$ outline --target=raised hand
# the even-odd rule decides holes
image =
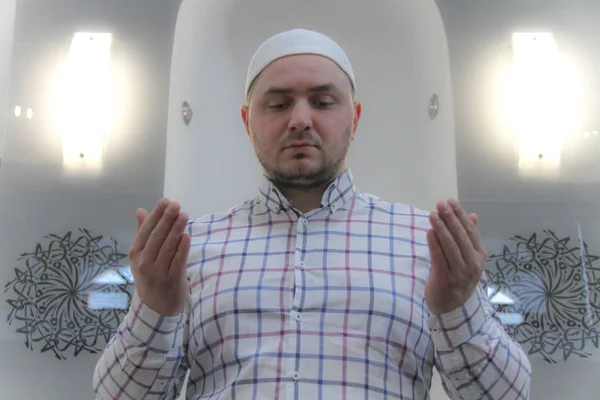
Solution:
[[[189,295],[189,285],[186,274],[186,266],[190,245],[190,237],[185,231],[188,221],[188,215],[180,212],[180,205],[167,199],[161,199],[149,215],[145,209],[138,209],[136,214],[138,223],[134,241],[129,250],[129,255],[137,293],[143,303],[158,313],[164,316],[174,316],[181,314]]]
[[[487,258],[487,253],[483,245],[480,234],[477,228],[477,216],[473,214],[468,215],[456,200],[450,200],[446,202],[438,202],[437,207],[437,212],[432,212],[429,217],[432,227],[427,233],[427,237],[431,259],[431,272],[425,291],[426,304],[432,314],[439,315],[447,313],[464,305],[474,292],[479,281]]]

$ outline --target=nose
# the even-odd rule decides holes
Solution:
[[[295,103],[292,109],[291,116],[289,123],[289,127],[290,131],[304,131],[312,129],[312,110],[310,106],[306,101],[302,100]]]

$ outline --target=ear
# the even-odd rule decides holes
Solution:
[[[249,108],[248,106],[244,104],[241,108],[241,114],[242,120],[246,129],[248,136],[252,139],[251,137],[249,123]]]
[[[359,122],[361,115],[362,109],[362,105],[359,101],[355,101],[354,117],[353,120],[352,133],[351,137],[353,141],[354,140],[356,131],[358,127]]]

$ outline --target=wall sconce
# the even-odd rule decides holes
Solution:
[[[58,120],[62,137],[63,165],[67,168],[84,168],[101,169],[103,164],[104,142],[110,123],[110,63],[112,40],[112,33],[93,33],[79,32],[74,35],[69,51],[66,71],[58,90]]]
[[[567,70],[560,57],[553,33],[513,33],[513,67],[514,89],[513,106],[518,142],[519,160],[518,164],[520,172],[536,171],[554,176],[560,171],[562,147],[565,138],[577,130],[577,121],[581,98],[578,94],[574,71]]]

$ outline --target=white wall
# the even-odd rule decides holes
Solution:
[[[589,202],[576,204],[544,202],[522,203],[499,201],[465,201],[464,205],[471,211],[479,214],[481,219],[480,227],[486,246],[490,254],[502,254],[503,246],[507,244],[512,251],[516,245],[508,239],[517,234],[528,239],[534,232],[538,232],[539,242],[546,238],[542,230],[551,230],[560,238],[570,237],[569,248],[578,247],[579,230],[581,237],[589,246],[589,254],[600,256],[600,214],[597,203]],[[564,399],[597,400],[600,387],[598,373],[600,366],[600,350],[594,347],[591,334],[584,337],[571,336],[566,339],[580,346],[582,337],[585,341],[584,351],[591,355],[584,359],[574,354],[569,355],[567,361],[563,360],[564,352],[559,348],[550,354],[556,363],[546,362],[539,353],[529,355],[533,372],[531,395],[533,399],[560,400]],[[562,303],[571,306],[574,292],[566,288],[573,287],[568,281],[559,287],[548,285],[556,294],[558,290],[565,290],[563,295],[558,297]],[[592,293],[589,302],[584,302],[594,314],[598,304],[598,287],[596,282],[591,282],[589,289]],[[596,261],[591,264],[595,272],[600,267],[600,263]],[[563,275],[553,275],[554,282],[566,277]],[[527,352],[531,349],[530,343],[523,346]],[[494,265],[488,265],[488,270],[495,271]],[[544,345],[550,353],[552,346]],[[579,256],[578,250],[573,256]],[[572,312],[577,311],[571,307]]]
[[[178,2],[157,0],[29,0],[17,2],[14,42],[9,94],[4,77],[0,82],[0,98],[3,104],[6,96],[10,109],[17,103],[34,108],[34,117],[31,121],[8,114],[4,139],[3,162],[0,178],[0,279],[2,290],[7,282],[15,278],[15,267],[23,268],[25,263],[16,261],[21,253],[34,251],[38,241],[47,246],[45,236],[51,233],[64,234],[69,230],[88,229],[95,235],[104,235],[118,239],[120,251],[126,252],[133,238],[135,227],[135,211],[137,207],[151,208],[162,195],[167,106],[171,49]],[[104,170],[97,176],[82,174],[78,177],[63,174],[60,135],[53,123],[50,93],[56,69],[65,59],[73,33],[82,30],[107,31],[115,34],[112,57],[115,74],[127,93],[115,99],[120,111],[110,132],[110,140],[106,149]],[[32,352],[25,347],[23,334],[15,332],[23,326],[17,322],[8,327],[6,317],[11,309],[6,300],[14,297],[14,293],[1,290],[0,298],[0,398],[10,400],[48,399],[53,400],[93,399],[92,374],[98,355],[82,353],[74,358],[72,348],[65,352],[67,360],[57,360],[51,352],[41,353],[42,344],[36,343]],[[5,62],[4,34],[7,5],[14,1],[0,0],[0,64],[4,74]]]
[[[463,200],[532,202],[543,201],[570,202],[600,200],[600,157],[600,135],[586,139],[583,135],[585,131],[600,130],[600,74],[597,69],[600,64],[600,23],[600,2],[588,0],[516,0],[494,1],[470,0],[438,0],[447,32],[455,100],[457,163],[459,178],[459,194]],[[505,96],[509,87],[512,68],[512,33],[522,31],[551,32],[555,35],[560,61],[571,68],[570,72],[581,92],[578,109],[580,121],[569,131],[562,158],[563,167],[559,178],[550,180],[526,179],[518,172],[515,145],[515,135],[509,123],[511,115],[507,107],[512,104]]]
[[[3,140],[5,129],[5,123],[9,112],[8,101],[8,97],[10,80],[10,71],[12,55],[14,28],[14,23],[16,4],[16,0],[3,0],[0,4],[0,159],[2,158]]]
[[[438,200],[457,195],[454,142],[454,127],[448,51],[442,22],[434,1],[384,0],[369,2],[363,0],[297,1],[256,0],[249,2],[230,0],[185,0],[180,10],[173,53],[165,177],[165,195],[182,203],[184,209],[194,216],[224,210],[254,194],[257,188],[260,170],[240,119],[240,107],[244,101],[243,89],[246,68],[253,53],[263,40],[280,31],[297,27],[319,30],[337,40],[348,54],[357,75],[358,96],[363,105],[363,116],[348,159],[359,188],[392,201],[408,202],[430,210]],[[437,119],[430,121],[428,114],[429,98],[434,92],[439,95],[441,108]],[[194,120],[188,128],[181,121],[181,104],[186,99],[194,109]],[[444,399],[438,377],[434,376],[433,399]]]

